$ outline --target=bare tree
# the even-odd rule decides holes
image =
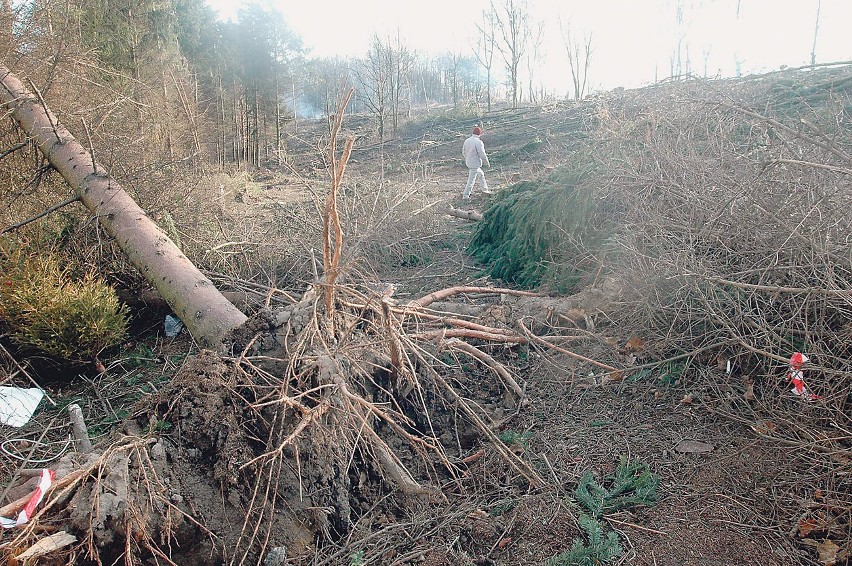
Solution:
[[[497,26],[495,12],[483,11],[482,20],[477,26],[479,34],[474,52],[478,61],[486,71],[486,85],[487,111],[491,111],[492,103],[491,92],[493,59],[496,43]]]
[[[391,98],[389,73],[385,63],[387,56],[385,52],[388,48],[377,35],[374,35],[371,47],[365,58],[356,69],[354,74],[359,84],[363,100],[377,121],[377,129],[380,141],[384,139],[386,121]]]
[[[742,72],[742,65],[743,61],[735,50],[734,54],[735,66],[735,76],[740,77]],[[736,20],[740,20],[741,6],[741,0],[738,0],[736,6],[736,11],[735,16]]]
[[[692,72],[689,51],[689,43],[687,40],[687,33],[694,7],[692,0],[677,0],[675,14],[675,28],[677,32],[677,43],[670,56],[670,77],[683,78]]]
[[[395,133],[399,125],[399,119],[403,109],[403,102],[407,103],[407,112],[410,112],[410,73],[415,61],[415,54],[408,46],[403,43],[399,29],[394,40],[388,40],[385,52],[385,63],[388,69],[390,93],[392,126]]]
[[[460,73],[460,69],[463,57],[460,52],[449,52],[446,57],[449,68],[445,69],[445,73],[446,83],[449,88],[453,103],[453,107],[457,109],[459,101],[461,88]]]
[[[412,87],[412,95],[415,101],[426,103],[428,112],[428,102],[435,100],[444,100],[443,85],[441,78],[441,72],[437,60],[430,58],[420,59],[418,58],[410,71]]]
[[[672,52],[670,56],[670,76],[674,78],[683,79],[687,77],[692,72],[689,50],[689,45],[683,38],[679,38],[676,47]]]
[[[437,63],[441,79],[444,100],[450,100],[455,108],[464,103],[476,102],[482,99],[482,81],[478,63],[474,57],[465,56],[460,52],[448,52],[437,59]]]
[[[532,35],[532,30],[529,13],[526,8],[526,3],[519,0],[504,0],[498,5],[492,0],[491,9],[499,35],[497,46],[505,62],[509,83],[512,93],[512,107],[516,109],[519,98],[519,75],[520,63],[529,46]]]
[[[380,139],[384,139],[386,123],[390,118],[392,127],[396,132],[405,97],[410,93],[410,72],[415,61],[415,54],[401,41],[401,37],[398,33],[396,39],[383,41],[378,35],[374,35],[372,45],[366,57],[354,73],[360,85],[365,103],[377,119],[377,126]]]
[[[592,33],[584,34],[582,44],[572,36],[570,26],[563,27],[560,21],[560,29],[562,33],[563,42],[567,52],[572,81],[574,92],[573,94],[574,100],[581,100],[586,94],[588,74],[589,70],[592,52]]]
[[[821,4],[821,0],[817,0],[817,6],[815,24],[813,42],[812,50],[811,55],[811,66],[814,66],[816,63],[816,48],[819,29],[820,16]]]
[[[529,45],[530,47],[527,54],[528,90],[528,95],[531,102],[536,103],[538,102],[535,95],[534,78],[534,73],[535,67],[534,62],[543,63],[546,53],[541,50],[544,34],[544,26],[543,22],[538,22],[531,30],[530,40]]]

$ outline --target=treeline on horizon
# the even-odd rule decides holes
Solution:
[[[235,21],[222,22],[203,0],[35,0],[13,7],[0,8],[9,39],[6,63],[16,73],[23,66],[51,104],[67,107],[74,99],[58,103],[47,94],[58,96],[57,77],[83,74],[96,88],[79,88],[88,93],[75,101],[81,105],[112,107],[110,113],[94,111],[91,123],[125,113],[139,121],[139,131],[160,133],[152,140],[171,156],[188,154],[221,164],[258,165],[281,154],[283,129],[294,120],[324,116],[343,90],[352,86],[356,91],[348,110],[373,115],[380,138],[398,127],[400,118],[429,103],[460,105],[486,101],[492,94],[477,57],[451,53],[435,58],[423,57],[408,47],[402,38],[375,36],[368,52],[361,58],[313,58],[279,12],[254,4],[241,9]]]

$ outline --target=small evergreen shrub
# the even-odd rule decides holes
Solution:
[[[649,471],[647,464],[636,462],[629,464],[623,456],[621,461],[615,472],[603,478],[602,483],[598,483],[591,472],[586,472],[580,480],[575,492],[575,499],[584,506],[594,518],[598,518],[607,513],[642,506],[648,506],[654,503],[657,497],[656,491],[659,485],[659,477]]]
[[[59,259],[51,255],[29,256],[19,252],[0,254],[0,321],[14,342],[25,348],[39,351],[52,357],[67,361],[78,362],[92,361],[105,350],[119,344],[126,334],[128,315],[126,306],[120,304],[112,288],[95,275],[89,273],[76,281],[71,278],[69,268],[62,265]]]
[[[596,566],[607,563],[620,555],[622,551],[617,533],[606,530],[599,520],[606,513],[643,505],[652,505],[656,500],[660,478],[651,472],[645,463],[629,463],[623,456],[619,465],[614,473],[603,478],[602,483],[598,483],[591,472],[584,473],[575,491],[576,501],[590,512],[580,516],[578,523],[586,538],[575,538],[570,549],[552,557],[545,562],[546,566]]]
[[[605,532],[603,527],[598,520],[584,514],[579,517],[579,525],[586,535],[587,543],[580,538],[575,538],[570,549],[552,557],[545,562],[545,566],[597,566],[605,563],[619,556],[622,552],[617,534],[613,531]]]

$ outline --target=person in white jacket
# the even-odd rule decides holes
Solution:
[[[494,194],[488,187],[482,167],[483,166],[490,166],[483,142],[480,138],[483,130],[478,126],[473,129],[472,135],[465,140],[463,145],[462,152],[466,164],[469,169],[469,176],[463,194],[463,199],[469,199],[474,185],[480,179],[483,194]]]

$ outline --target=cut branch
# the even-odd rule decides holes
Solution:
[[[742,107],[720,101],[718,104],[749,116],[763,121],[781,130],[824,149],[838,157],[846,163],[852,163],[852,158],[843,151],[832,144],[825,143],[812,137],[808,136],[797,130],[781,123],[776,120]]]
[[[500,343],[505,343],[524,344],[528,342],[525,338],[497,332],[487,332],[469,329],[443,329],[413,334],[409,336],[414,339],[421,339],[430,340],[442,338],[468,338]]]
[[[852,289],[827,289],[812,287],[803,288],[779,286],[774,286],[744,283],[717,277],[708,277],[707,279],[713,282],[718,283],[737,288],[774,293],[803,294],[810,294],[834,297],[852,297]]]
[[[764,168],[779,164],[788,164],[806,167],[812,167],[845,174],[852,175],[852,169],[843,168],[835,166],[798,160],[777,158],[770,161],[765,164]]]
[[[444,210],[445,213],[451,216],[467,220],[476,221],[482,220],[483,217],[482,214],[474,210],[468,210],[458,209],[451,206],[447,206]]]
[[[30,141],[26,141],[18,144],[0,153],[0,160],[13,153],[25,147]]]
[[[446,317],[418,311],[414,316],[419,319],[435,321],[455,327],[464,328],[490,334],[497,334],[511,336],[517,336],[514,332],[507,329],[495,328],[453,317]],[[411,311],[407,311],[400,309],[394,309],[395,312],[412,315]]]

